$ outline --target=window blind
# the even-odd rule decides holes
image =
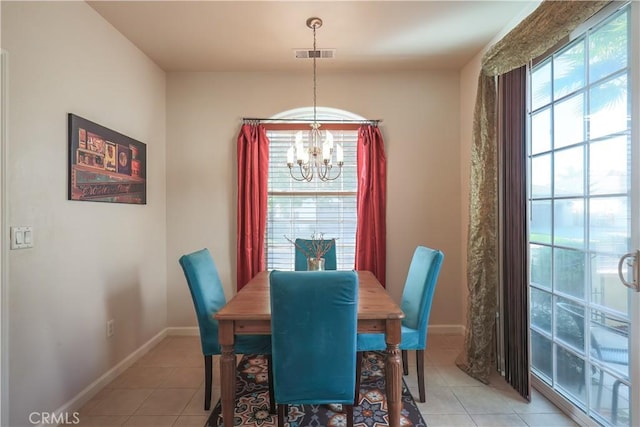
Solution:
[[[357,130],[331,130],[335,142],[342,145],[344,152],[344,164],[341,176],[333,181],[323,182],[316,177],[310,182],[297,182],[291,176],[286,161],[286,152],[294,142],[296,130],[269,130],[267,134],[270,141],[269,164],[267,221],[265,244],[266,266],[268,270],[275,269],[294,270],[295,248],[284,236],[293,240],[297,238],[310,239],[314,233],[323,233],[325,239],[336,239],[337,269],[350,269],[354,268],[355,252],[355,236],[357,221],[356,203],[357,183],[356,151],[357,147]],[[294,176],[299,176],[297,163],[293,168]],[[331,172],[331,177],[337,173],[339,167],[335,166]]]

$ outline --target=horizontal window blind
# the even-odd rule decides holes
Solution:
[[[337,269],[350,269],[354,268],[355,250],[355,236],[357,221],[356,203],[357,183],[356,179],[357,171],[356,163],[357,131],[349,130],[331,130],[335,142],[342,145],[344,152],[344,164],[341,176],[334,181],[322,182],[317,176],[310,182],[297,182],[291,176],[286,161],[286,152],[294,142],[297,131],[268,130],[267,134],[270,141],[267,225],[265,243],[267,269],[294,270],[295,248],[284,236],[293,240],[297,238],[310,239],[314,233],[323,233],[325,239],[336,239]],[[299,177],[299,169],[296,163],[293,168],[294,175]],[[336,164],[331,171],[331,177],[337,173],[338,168]]]

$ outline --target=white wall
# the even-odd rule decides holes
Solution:
[[[384,119],[381,125],[388,157],[387,246],[387,287],[399,302],[413,249],[420,244],[442,249],[445,253],[445,259],[433,306],[431,325],[461,325],[464,305],[461,248],[461,234],[459,76],[457,72],[431,72],[328,74],[318,69],[318,105],[346,110],[373,119]],[[312,78],[310,72],[297,74],[275,73],[169,73],[167,88],[167,193],[168,317],[171,326],[195,325],[192,303],[181,271],[177,262],[180,255],[205,247],[210,249],[219,269],[228,298],[235,293],[236,265],[236,140],[242,117],[268,117],[285,110],[312,105]]]
[[[9,252],[9,395],[10,423],[12,427],[29,425],[28,414],[32,411],[52,411],[62,406],[109,369],[166,327],[165,74],[84,2],[2,2],[2,46],[9,54],[8,155],[8,225],[32,225],[35,232],[35,248]],[[67,115],[71,112],[147,143],[148,167],[147,206],[67,201]],[[115,318],[116,335],[106,339],[105,324],[109,318]]]

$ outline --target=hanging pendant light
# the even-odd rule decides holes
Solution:
[[[320,54],[316,47],[316,29],[322,26],[322,20],[316,17],[312,17],[306,20],[306,26],[313,30],[313,50],[311,54],[313,61],[313,121],[308,132],[301,131],[296,134],[294,144],[287,150],[287,164],[292,178],[297,181],[311,181],[316,177],[322,181],[332,181],[340,177],[344,161],[343,149],[341,145],[333,142],[333,135],[329,132],[320,130],[320,124],[317,120],[317,84],[316,61]],[[334,152],[335,154],[335,163],[338,167],[337,172],[332,177]],[[298,168],[294,168],[297,163]]]

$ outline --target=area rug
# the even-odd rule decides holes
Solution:
[[[277,427],[277,415],[269,413],[267,363],[265,357],[253,355],[245,355],[239,363],[236,378],[236,405],[234,426],[259,427]],[[361,384],[359,405],[354,408],[354,427],[381,427],[388,426],[388,418],[385,387],[384,354],[379,352],[366,352],[362,367]],[[345,415],[332,405],[293,405],[289,408],[288,423],[284,424],[289,427],[343,427],[347,426]],[[403,380],[402,397],[401,426],[425,427],[426,424],[420,413],[412,396]],[[219,400],[204,427],[225,427],[220,416],[221,404]]]

